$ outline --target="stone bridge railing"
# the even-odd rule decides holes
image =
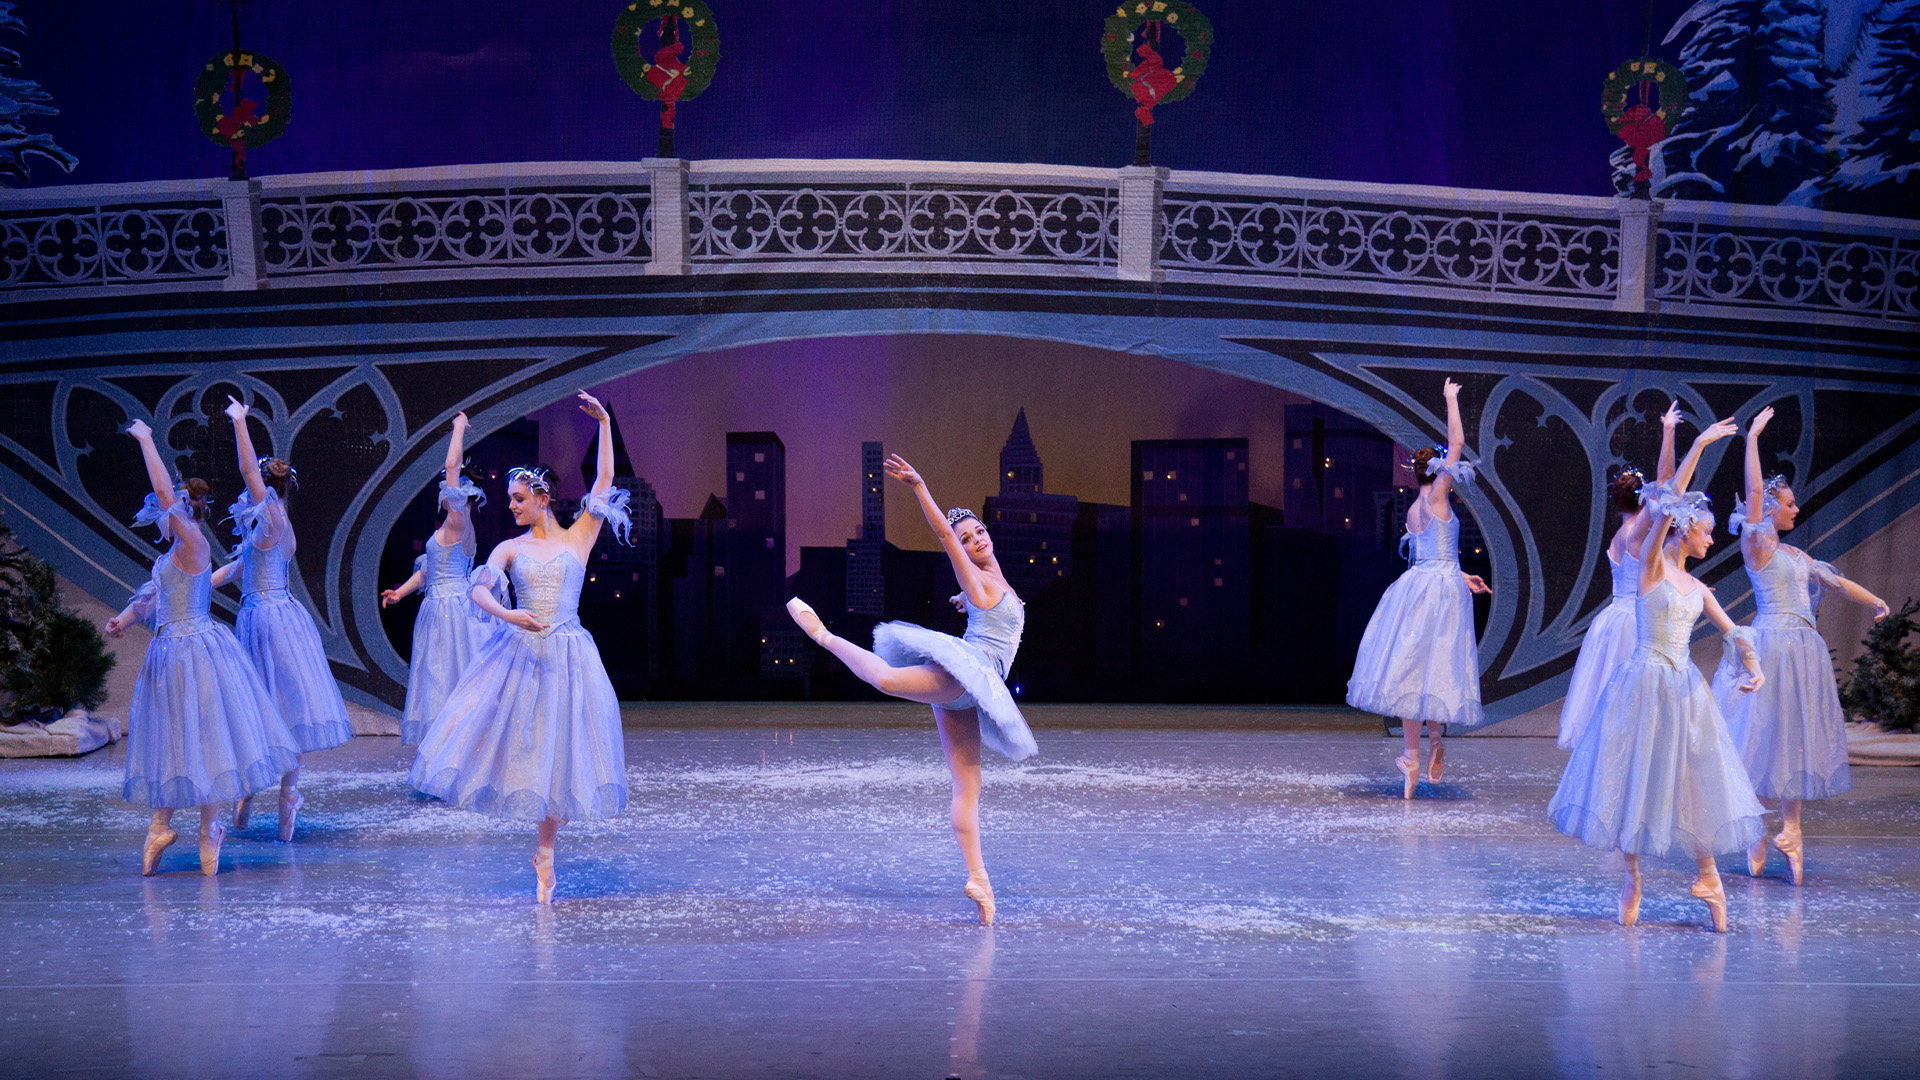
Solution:
[[[0,193],[0,302],[99,291],[241,289],[436,276],[533,276],[867,271],[984,274],[1050,274],[1138,281],[1217,282],[1334,292],[1392,292],[1561,306],[1863,321],[1920,321],[1920,222],[1780,208],[1362,184],[1144,168],[1117,169],[892,161],[646,161],[635,163],[540,163],[266,177],[252,182],[199,181],[40,188]]]

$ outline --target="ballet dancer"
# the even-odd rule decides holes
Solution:
[[[555,890],[554,847],[559,827],[571,820],[611,818],[625,809],[628,799],[619,704],[593,638],[577,621],[578,602],[590,553],[605,521],[622,541],[630,543],[629,493],[612,486],[614,459],[610,416],[600,402],[582,389],[578,394],[581,410],[599,424],[597,476],[574,522],[562,529],[551,510],[552,481],[545,467],[520,467],[509,471],[507,493],[514,521],[528,530],[497,545],[469,580],[471,601],[498,621],[424,733],[408,780],[412,787],[471,812],[537,822],[536,902],[551,905]],[[506,583],[511,580],[517,607],[504,606]]]
[[[289,566],[298,545],[286,508],[289,491],[297,485],[297,473],[283,458],[256,458],[247,421],[248,407],[230,396],[225,412],[234,425],[238,458],[246,489],[230,509],[240,543],[234,550],[234,561],[214,572],[213,585],[218,588],[238,576],[243,596],[234,631],[303,754],[342,745],[354,736],[343,700],[328,663],[315,620],[303,604],[295,600],[289,587]],[[304,798],[298,788],[299,760],[281,777],[278,807],[278,838],[291,843]],[[250,821],[251,793],[236,803],[233,828],[244,831]]]
[[[899,455],[889,455],[884,464],[887,475],[909,485],[952,566],[962,592],[953,600],[968,615],[964,637],[958,638],[901,621],[876,626],[872,652],[829,632],[813,608],[797,597],[786,605],[793,619],[813,640],[847,665],[853,674],[885,694],[932,706],[952,781],[951,823],[969,873],[962,893],[976,904],[981,924],[992,926],[997,906],[982,854],[977,813],[981,787],[980,757],[982,744],[1017,762],[1038,751],[1033,736],[1004,682],[1018,649],[1025,618],[1024,606],[1001,572],[986,525],[968,509],[941,510],[920,475]]]
[[[1793,529],[1799,509],[1794,491],[1782,476],[1763,477],[1758,442],[1774,413],[1770,406],[1757,413],[1746,434],[1745,473],[1746,496],[1729,518],[1729,532],[1739,537],[1744,564],[1754,590],[1757,612],[1752,624],[1765,687],[1753,695],[1742,695],[1723,674],[1714,679],[1714,693],[1759,798],[1779,800],[1784,826],[1771,842],[1787,859],[1793,884],[1803,883],[1804,857],[1801,811],[1803,801],[1829,798],[1851,789],[1845,723],[1828,648],[1816,629],[1815,612],[1824,589],[1836,589],[1855,602],[1873,608],[1876,621],[1890,613],[1886,603],[1824,563],[1779,540],[1779,534]],[[1762,876],[1767,858],[1765,834],[1746,852],[1751,875]]]
[[[190,510],[196,526],[209,541],[209,552],[212,566],[216,571],[231,560],[231,556],[218,535],[212,514],[210,483],[203,478],[193,477],[186,479],[183,486],[187,493]]]
[[[401,585],[380,592],[382,609],[424,587],[425,593],[414,623],[407,689],[400,731],[401,745],[418,745],[443,702],[488,634],[488,620],[467,598],[476,542],[469,509],[484,505],[487,497],[462,472],[462,456],[468,421],[463,411],[455,416],[437,501],[443,520],[425,543],[425,551],[416,561],[414,573]]]
[[[134,524],[155,524],[169,547],[155,561],[150,578],[125,609],[106,622],[105,634],[118,639],[135,621],[144,621],[154,630],[129,701],[124,800],[153,810],[140,866],[144,875],[156,873],[163,851],[178,838],[170,823],[176,808],[194,806],[200,809],[199,858],[203,875],[216,875],[225,831],[217,819],[217,805],[270,787],[298,763],[297,749],[276,705],[231,631],[209,615],[212,591],[209,542],[193,522],[185,489],[174,489],[145,421],[135,420],[127,431],[138,441],[152,488]]]
[[[1449,377],[1442,386],[1447,408],[1448,442],[1444,447],[1422,447],[1414,452],[1411,467],[1421,487],[1408,513],[1401,551],[1413,550],[1411,566],[1384,592],[1363,634],[1348,689],[1347,704],[1365,711],[1402,719],[1404,750],[1396,762],[1404,781],[1403,798],[1412,800],[1420,777],[1419,745],[1423,721],[1431,749],[1426,776],[1435,783],[1443,777],[1444,725],[1472,726],[1483,722],[1471,594],[1492,592],[1482,578],[1462,572],[1458,559],[1459,522],[1449,500],[1454,485],[1472,483],[1475,467],[1462,459],[1466,442],[1457,399],[1461,386]]]
[[[1626,871],[1618,909],[1621,926],[1636,924],[1641,896],[1640,856],[1693,855],[1699,872],[1690,894],[1706,903],[1715,931],[1727,930],[1726,896],[1714,855],[1744,851],[1763,831],[1762,810],[1709,687],[1690,657],[1690,632],[1703,612],[1722,632],[1728,646],[1722,664],[1746,669],[1739,690],[1750,694],[1767,682],[1752,646],[1753,631],[1733,624],[1707,587],[1684,569],[1687,558],[1703,558],[1711,546],[1714,518],[1708,497],[1663,485],[1649,493],[1654,522],[1641,546],[1636,650],[1610,678],[1570,758],[1548,810],[1557,830],[1590,846],[1623,853]],[[1703,431],[1696,443],[1718,441],[1736,431],[1732,421],[1720,421]]]

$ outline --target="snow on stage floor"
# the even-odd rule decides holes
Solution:
[[[735,705],[630,712],[626,746],[635,804],[621,819],[563,830],[558,907],[532,905],[531,829],[450,810],[404,787],[410,751],[379,737],[309,756],[299,842],[278,844],[271,798],[248,831],[229,838],[218,878],[198,874],[187,811],[158,877],[137,875],[145,815],[118,802],[121,745],[77,761],[0,762],[0,901],[8,914],[0,1018],[0,1076],[1118,1077],[1323,1076],[1827,1076],[1911,1075],[1920,1026],[1920,769],[1858,769],[1852,794],[1808,807],[1808,884],[1795,890],[1779,859],[1755,882],[1724,858],[1732,933],[1712,935],[1682,863],[1649,864],[1641,926],[1614,925],[1618,863],[1555,834],[1543,813],[1565,755],[1544,738],[1453,741],[1446,780],[1405,805],[1378,721],[1334,714],[1164,709],[1033,708],[1042,755],[1020,765],[988,761],[982,814],[1001,925],[978,928],[946,817],[947,782],[935,735],[922,709]]]

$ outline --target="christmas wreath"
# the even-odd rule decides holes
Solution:
[[[240,51],[236,65],[234,52],[229,51],[208,62],[196,80],[194,91],[195,114],[201,130],[213,143],[238,148],[255,148],[270,142],[284,133],[290,118],[290,79],[285,69],[273,60],[257,53]],[[233,71],[235,67],[254,72],[265,86],[267,99],[264,106],[236,94],[232,109],[223,108],[222,95],[233,88]]]
[[[1100,45],[1110,80],[1117,89],[1140,102],[1143,124],[1151,124],[1150,111],[1153,106],[1180,100],[1191,93],[1206,69],[1214,39],[1212,27],[1206,16],[1184,0],[1128,0],[1106,19]],[[1143,62],[1135,64],[1134,33],[1144,25],[1163,23],[1183,37],[1186,52],[1179,65],[1167,71],[1152,44],[1142,43]]]
[[[697,97],[712,81],[720,54],[717,22],[704,0],[632,0],[617,16],[610,42],[616,70],[624,82],[644,99],[662,101],[669,109],[680,101]],[[651,58],[642,57],[638,45],[643,29],[657,19],[682,20],[689,24],[690,54],[672,23],[663,24],[660,45]]]
[[[1628,100],[1630,93],[1638,84],[1650,82],[1658,88],[1659,106],[1650,112],[1664,125],[1670,124],[1687,98],[1686,80],[1680,70],[1666,61],[1649,57],[1624,62],[1605,79],[1601,106],[1611,133],[1619,136],[1623,125],[1632,122]]]

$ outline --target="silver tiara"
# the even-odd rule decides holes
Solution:
[[[977,515],[971,510],[963,507],[958,507],[947,510],[946,515],[946,520],[951,527],[966,518],[973,518],[979,520]]]
[[[287,482],[291,488],[297,489],[299,485],[296,469],[288,462]],[[274,459],[269,456],[262,456],[257,459],[257,467],[264,475],[267,464]]]
[[[542,494],[551,495],[550,475],[546,469],[537,466],[531,467],[517,467],[510,468],[507,478],[510,484],[517,480],[525,483],[531,491]]]

